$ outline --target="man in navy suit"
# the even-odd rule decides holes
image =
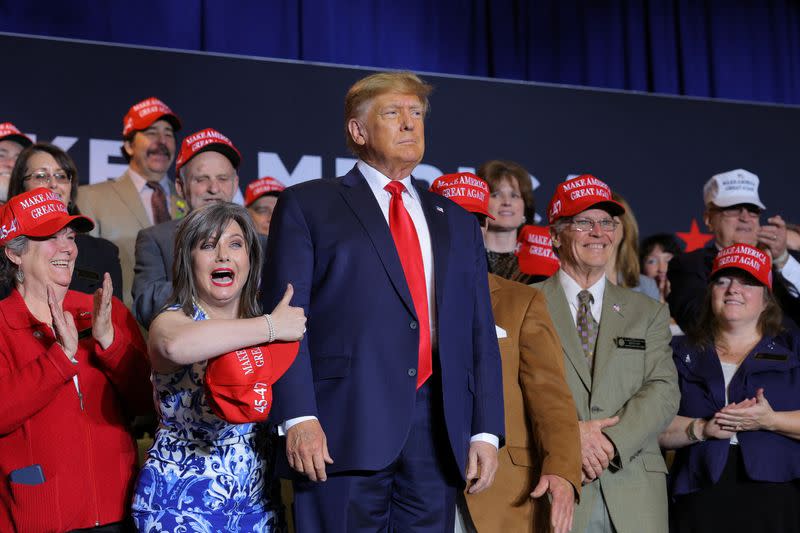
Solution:
[[[264,308],[271,309],[280,297],[278,288],[292,282],[295,290],[293,305],[302,306],[309,317],[307,333],[293,366],[274,387],[274,419],[285,433],[288,465],[304,475],[295,480],[295,518],[298,532],[391,531],[452,531],[456,492],[468,482],[470,492],[480,492],[492,483],[504,430],[501,366],[487,283],[485,256],[480,230],[473,216],[443,197],[429,192],[409,175],[424,154],[424,122],[431,88],[412,73],[378,73],[357,81],[345,98],[345,128],[348,144],[360,159],[351,172],[335,180],[317,180],[290,187],[282,193],[272,218],[264,285]]]

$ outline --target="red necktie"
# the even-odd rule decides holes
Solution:
[[[432,372],[432,358],[427,286],[422,255],[418,237],[414,224],[404,205],[402,195],[405,187],[400,181],[393,181],[384,187],[392,196],[390,201],[389,212],[389,222],[390,228],[412,298],[418,319],[419,337],[417,383],[417,389],[429,378]]]
[[[148,182],[145,184],[152,189],[151,202],[154,224],[159,224],[170,220],[171,219],[166,202],[166,196],[164,190],[158,182]]]

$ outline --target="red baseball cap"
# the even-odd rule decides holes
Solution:
[[[770,256],[762,250],[747,244],[735,244],[719,251],[713,262],[711,276],[712,278],[718,273],[723,270],[730,269],[737,269],[745,272],[753,277],[759,282],[771,290],[772,288],[772,262]]]
[[[9,199],[0,212],[0,246],[18,236],[39,237],[47,237],[53,235],[69,224],[78,232],[88,232],[94,228],[94,223],[90,218],[80,215],[69,215],[66,207],[58,194],[49,189],[41,187],[16,195]]]
[[[495,218],[489,213],[488,209],[490,192],[488,184],[484,180],[472,173],[466,172],[442,175],[434,181],[429,190],[450,199],[469,212],[483,214],[494,220]]]
[[[33,141],[24,134],[10,122],[0,123],[0,141],[7,140],[15,141],[24,147],[27,147],[33,144]]]
[[[248,207],[259,198],[270,193],[278,193],[284,190],[285,186],[278,180],[272,177],[267,176],[258,179],[252,182],[246,187],[244,205]]]
[[[241,159],[240,153],[229,139],[219,132],[211,128],[206,128],[184,138],[176,162],[176,174],[178,174],[183,166],[192,158],[200,153],[208,151],[215,151],[227,157],[235,168],[238,169]]]
[[[146,129],[159,120],[166,120],[172,125],[175,132],[181,130],[181,121],[164,102],[154,97],[150,97],[132,106],[123,118],[123,129],[122,133],[123,137],[127,137],[130,133]]]
[[[611,190],[607,184],[590,174],[583,174],[568,180],[558,185],[548,207],[548,219],[550,224],[563,217],[573,216],[591,208],[605,209],[613,216],[624,214],[625,210],[623,206],[612,199]]]
[[[206,368],[204,380],[207,399],[212,411],[223,420],[237,424],[263,421],[267,419],[272,406],[272,385],[286,372],[293,362],[298,352],[300,342],[275,342],[265,345],[245,348],[224,354],[209,361]]]
[[[524,274],[550,276],[554,274],[560,267],[560,263],[553,251],[550,233],[548,227],[526,225],[521,228],[518,237],[516,251],[520,271]]]

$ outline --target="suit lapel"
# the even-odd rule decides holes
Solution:
[[[111,182],[114,190],[121,200],[124,205],[130,210],[132,215],[136,218],[141,228],[149,227],[151,224],[143,205],[140,197],[132,180],[126,171],[119,180]]]
[[[562,343],[562,347],[568,359],[577,372],[587,391],[591,391],[592,379],[587,360],[580,343],[576,326],[563,290],[558,280],[558,272],[543,282],[541,286],[546,295],[552,318]]]
[[[394,242],[386,220],[367,182],[355,167],[342,178],[342,196],[362,225],[370,239],[395,289],[409,310],[416,316],[416,312]]]
[[[448,252],[450,248],[450,240],[449,223],[446,213],[446,206],[441,197],[424,189],[412,177],[412,181],[417,191],[426,220],[430,237],[433,259],[434,280],[435,294],[437,309],[442,309],[442,305],[446,276],[448,269]]]
[[[174,220],[178,220],[186,216],[188,211],[188,207],[185,200],[178,195],[177,192],[176,187],[173,180],[168,180],[170,191],[170,204],[169,209],[171,218]]]
[[[622,289],[611,283],[607,279],[603,298],[603,302],[594,359],[594,378],[596,382],[600,376],[602,376],[610,358],[616,353],[615,339],[624,333],[625,319],[626,310],[627,297]]]

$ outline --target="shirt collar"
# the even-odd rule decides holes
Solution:
[[[129,166],[128,169],[128,173],[137,191],[141,194],[144,190],[148,189],[147,184],[147,180],[136,172]],[[167,197],[169,197],[171,189],[170,188],[170,179],[165,174],[159,182]]]
[[[559,268],[558,275],[559,282],[565,293],[566,298],[570,305],[577,307],[578,297],[578,293],[584,290],[580,285],[563,270]],[[606,276],[602,276],[598,281],[587,289],[592,294],[594,303],[593,307],[602,301],[606,280]]]
[[[364,177],[376,197],[381,193],[390,197],[390,193],[384,189],[386,185],[392,181],[382,173],[362,160],[358,160],[357,165],[358,169]],[[416,190],[414,186],[410,175],[399,181],[405,186],[406,191],[415,201],[419,202],[419,198]]]

